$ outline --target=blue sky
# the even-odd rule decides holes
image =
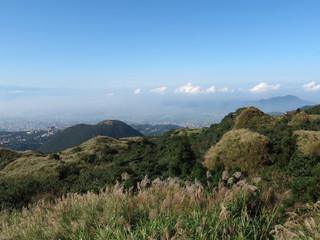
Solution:
[[[4,110],[10,107],[27,106],[34,105],[39,109],[46,104],[54,108],[62,107],[60,101],[67,107],[85,103],[88,107],[101,103],[123,106],[136,101],[160,102],[169,99],[200,99],[205,98],[216,99],[259,98],[291,94],[320,103],[320,1],[282,0],[241,0],[212,1],[166,0],[157,1],[87,0],[49,1],[37,0],[11,0],[0,2],[0,109]]]

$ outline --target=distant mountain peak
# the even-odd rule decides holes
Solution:
[[[296,96],[292,95],[285,95],[287,96],[282,96],[272,97],[267,99],[263,99],[259,100],[259,102],[274,101],[293,101],[291,100],[298,101],[305,101]]]
[[[274,97],[266,99],[262,99],[258,101],[257,102],[257,107],[263,111],[267,112],[278,111],[282,112],[290,110],[296,110],[296,109],[305,105],[311,105],[314,103],[307,101],[303,100],[296,96],[292,95],[285,95],[287,96],[282,96]]]

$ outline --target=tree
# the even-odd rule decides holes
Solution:
[[[196,163],[196,159],[189,140],[187,136],[183,136],[181,137],[180,137],[178,141],[179,141],[175,156],[172,160],[169,165],[169,175],[172,177],[179,177],[183,179],[190,179],[194,164]]]

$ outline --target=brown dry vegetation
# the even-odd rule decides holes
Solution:
[[[256,175],[261,170],[263,166],[268,160],[268,138],[260,134],[244,129],[239,129],[237,130],[232,130],[226,133],[218,143],[210,148],[205,155],[204,160],[205,158],[204,165],[209,169],[213,169],[217,157],[223,163],[227,169],[232,169],[238,167],[244,172],[248,173],[250,175]]]
[[[255,204],[256,213],[249,209],[251,205],[255,203],[250,196],[257,196],[257,187],[248,184],[243,180],[228,188],[222,183],[211,191],[207,192],[200,183],[191,184],[182,182],[178,179],[169,179],[165,182],[158,179],[151,182],[145,177],[137,186],[138,192],[134,193],[130,190],[124,190],[122,185],[117,184],[102,191],[98,194],[88,193],[83,195],[77,194],[69,194],[53,203],[41,201],[28,209],[24,208],[21,212],[16,211],[10,212],[4,211],[0,213],[0,239],[131,239],[264,239],[271,236],[270,232],[277,219],[278,207],[268,210],[263,207],[267,200],[260,200]]]
[[[320,119],[320,115],[313,115],[307,114],[307,113],[302,111],[302,112],[296,114],[292,116],[292,117],[288,124],[290,126],[299,126],[304,124],[313,123],[318,120]]]
[[[276,124],[277,121],[279,121],[279,117],[274,117],[264,113],[257,108],[255,107],[250,106],[250,107],[245,108],[236,119],[234,128],[237,129],[246,128],[250,129],[254,129],[258,127],[268,126],[269,127]]]
[[[315,131],[297,130],[299,131],[295,131],[294,134],[297,138],[297,142],[298,150],[299,150],[304,154],[308,156],[320,156],[320,131]]]
[[[313,240],[320,239],[320,201],[313,204],[307,204],[301,207],[295,212],[288,212],[289,217],[286,220],[284,224],[280,224],[275,226],[271,233],[274,235],[275,239],[281,240],[296,239],[308,239]]]

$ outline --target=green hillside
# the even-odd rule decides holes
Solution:
[[[74,126],[68,128],[63,131],[55,136],[47,142],[41,146],[38,150],[45,153],[56,152],[64,150],[68,148],[74,147],[88,140],[98,136],[106,136],[114,138],[134,137],[139,136],[143,136],[142,134],[128,125],[120,121],[114,120],[106,120],[95,125],[91,125],[81,124]]]
[[[0,218],[5,222],[16,222],[10,218],[19,215],[19,211],[29,204],[35,204],[40,200],[50,205],[40,205],[34,211],[38,214],[43,211],[58,215],[63,214],[49,209],[57,209],[54,204],[55,200],[67,195],[72,199],[80,194],[90,193],[83,196],[97,203],[93,214],[98,214],[100,221],[108,227],[115,226],[120,232],[122,221],[131,227],[132,233],[135,237],[151,236],[154,231],[164,231],[169,229],[171,237],[179,232],[174,226],[185,224],[181,231],[195,238],[199,235],[197,230],[190,232],[189,229],[203,222],[204,229],[203,236],[212,237],[209,229],[213,228],[220,232],[222,236],[230,236],[223,230],[231,224],[236,230],[238,239],[264,239],[281,233],[277,227],[289,220],[287,213],[307,203],[313,204],[320,200],[320,156],[319,152],[320,136],[320,123],[317,115],[301,112],[291,116],[273,116],[265,114],[255,107],[246,107],[227,115],[221,122],[202,129],[182,129],[170,130],[161,136],[116,138],[101,136],[95,137],[76,146],[55,153],[27,152],[16,152],[0,148],[0,208],[4,211]],[[114,206],[122,215],[116,215],[112,212],[106,213],[117,220],[106,219],[99,215],[99,209],[106,209],[100,204],[105,201],[109,203],[122,202],[128,205]],[[81,136],[76,130],[90,131],[90,125],[74,126],[66,136],[71,136],[75,139]],[[96,125],[96,132],[107,127],[122,126],[121,122],[113,121],[106,121]],[[93,229],[100,232],[106,230],[96,225],[85,227],[87,236],[99,236]],[[60,229],[55,237],[50,233],[48,239],[68,238],[70,232]],[[104,190],[111,187],[119,190],[110,190],[114,196],[105,200],[101,199]],[[140,212],[139,202],[149,203],[147,212]],[[64,223],[67,226],[81,220],[78,215]],[[166,212],[166,206],[177,206],[180,200],[183,208],[173,208]],[[16,209],[16,215],[4,215],[8,209]],[[110,239],[117,235],[100,235]],[[77,232],[79,238],[90,239]],[[67,203],[73,206],[77,209],[77,203]],[[171,225],[166,225],[168,219],[172,219]],[[12,235],[20,231],[15,230],[13,225]],[[151,189],[143,193],[146,186]],[[157,226],[161,226],[158,230],[152,229]],[[307,213],[302,209],[299,214]],[[181,195],[175,195],[181,189]],[[204,220],[198,216],[207,216]],[[162,202],[155,202],[160,197]],[[160,238],[159,232],[154,237]],[[190,202],[184,202],[190,197]],[[154,215],[157,221],[152,221]],[[65,204],[64,197],[61,204]],[[25,209],[23,214],[28,214]],[[3,229],[10,228],[6,225]]]
[[[304,111],[309,114],[313,114],[320,115],[320,105],[315,105],[317,106],[313,106],[313,107],[306,110]]]

